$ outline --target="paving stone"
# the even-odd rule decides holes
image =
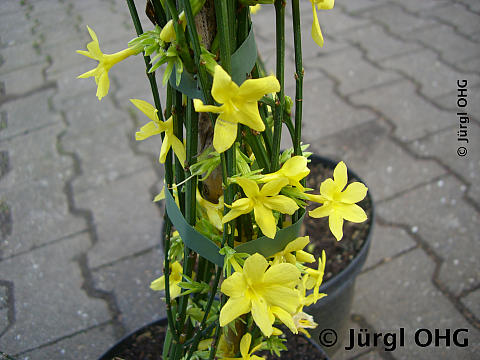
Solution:
[[[414,41],[420,40],[425,47],[436,50],[441,53],[441,58],[450,64],[455,64],[464,60],[469,59],[480,54],[480,49],[477,43],[473,42],[462,36],[455,33],[451,27],[446,25],[439,25],[424,29],[420,29],[408,35],[402,35],[407,39]]]
[[[370,193],[375,201],[387,199],[418,185],[432,180],[446,173],[443,169],[432,161],[415,159],[400,146],[391,141],[388,135],[390,130],[379,120],[365,123],[357,126],[353,126],[332,136],[326,137],[312,143],[312,150],[335,159],[342,160],[362,178],[370,189]]]
[[[295,79],[294,75],[295,73],[295,69],[294,56],[292,52],[286,49],[285,55],[284,78],[284,88],[295,88]],[[271,73],[275,74],[276,70],[276,49],[271,49],[266,51],[262,51],[261,55],[264,63],[267,74]]]
[[[453,26],[461,33],[469,35],[473,35],[480,32],[480,16],[470,11],[462,5],[453,3],[449,5],[433,9],[428,12],[428,16],[440,19],[445,22],[450,24]]]
[[[163,300],[164,292],[155,292],[149,288],[150,283],[162,275],[163,253],[158,247],[140,255],[133,256],[110,265],[104,266],[94,270],[94,280],[98,288],[114,293],[121,312],[121,318],[127,332],[133,331],[137,328],[160,318],[166,316],[165,308],[165,304]]]
[[[359,110],[352,107],[341,98],[332,92],[333,84],[331,80],[323,76],[317,77],[312,76],[304,82],[304,88],[310,91],[304,91],[303,102],[303,113],[304,125],[302,129],[305,141],[310,144],[316,142],[321,138],[329,136],[335,133],[366,122],[376,117],[372,112],[363,109]],[[294,88],[287,88],[287,93],[291,94],[295,94]]]
[[[480,235],[477,230],[480,222],[480,218],[474,208],[468,205],[463,198],[464,192],[460,183],[450,176],[433,183],[420,187],[390,201],[382,203],[377,206],[377,214],[388,222],[407,225],[413,233],[418,234],[444,261],[440,269],[439,279],[454,295],[471,288],[480,281],[477,261],[475,255],[480,249]]]
[[[367,269],[380,263],[391,261],[393,257],[413,248],[416,247],[416,243],[412,239],[403,229],[380,225],[377,221],[373,229],[373,235],[369,253],[367,260],[363,269]]]
[[[399,6],[395,4],[386,4],[369,10],[361,14],[362,15],[382,24],[395,34],[414,34],[419,29],[432,26],[436,24],[436,21],[424,17],[414,16],[406,12]]]
[[[403,41],[396,38],[387,33],[380,25],[369,25],[349,32],[340,34],[334,37],[350,41],[361,46],[367,53],[368,58],[373,61],[377,61],[407,53],[421,48],[418,44],[412,41]]]
[[[386,2],[386,0],[382,1],[374,0],[346,0],[336,4],[335,3],[335,7],[339,7],[346,10],[348,13],[352,14],[356,14],[362,11],[370,9],[378,6],[380,1],[380,3]]]
[[[24,9],[23,8],[20,2],[15,0],[5,0],[2,4],[2,14],[9,15],[11,15],[11,13],[15,13],[20,12]]]
[[[465,296],[461,301],[472,312],[477,319],[479,319],[480,317],[480,290],[477,290]]]
[[[13,46],[9,46],[1,49],[1,54],[3,61],[0,67],[0,75],[4,76],[3,75],[12,71],[22,69],[32,65],[45,64],[43,57],[39,58],[37,53],[33,46],[33,41],[28,42],[22,42],[17,44]]]
[[[480,12],[480,3],[475,0],[458,0],[462,3],[469,9],[472,11],[476,12]]]
[[[330,55],[324,57],[312,67],[316,68],[320,68],[332,76],[340,82],[338,89],[342,95],[347,95],[353,93],[395,80],[399,79],[400,75],[392,71],[386,71],[374,66],[369,62],[364,59],[360,51],[354,48],[349,48],[342,51],[336,52]]]
[[[480,205],[480,145],[478,139],[480,139],[480,128],[475,122],[468,124],[468,137],[470,140],[468,144],[460,143],[457,140],[458,125],[415,142],[410,146],[414,151],[424,156],[429,156],[436,157],[450,169],[470,184],[468,195]],[[464,146],[468,151],[464,158],[458,155],[457,150],[460,146]]]
[[[31,351],[17,356],[17,360],[31,360],[56,359],[75,360],[80,359],[89,360],[98,358],[115,343],[114,331],[111,325],[103,325],[82,332],[54,343],[54,344]]]
[[[333,9],[327,11],[317,10],[317,14],[320,26],[322,30],[322,34],[327,34],[334,35],[346,32],[366,25],[370,22],[365,19],[348,15],[339,8],[334,7]],[[306,2],[301,2],[302,6],[309,9],[309,13],[312,13],[311,5]],[[313,21],[313,13],[309,19],[309,26]],[[303,13],[307,13],[306,11]]]
[[[5,94],[10,95],[14,94],[19,95],[35,89],[40,87],[45,84],[43,76],[42,71],[46,66],[45,64],[40,64],[36,65],[33,65],[29,67],[7,73],[3,75],[1,80],[4,84]]]
[[[0,262],[0,271],[3,279],[14,282],[15,316],[15,323],[0,339],[0,348],[7,353],[13,354],[34,348],[63,336],[110,320],[106,303],[102,300],[88,297],[82,288],[84,282],[79,266],[73,259],[77,254],[86,250],[90,245],[90,241],[86,234],[69,238],[49,246],[44,247],[20,256],[5,260]]]
[[[39,182],[52,180],[57,181],[65,181],[72,175],[73,169],[73,165],[70,158],[59,155],[56,146],[57,135],[63,130],[64,126],[48,126],[37,131],[24,135],[5,140],[0,143],[0,149],[5,149],[8,153],[9,171],[0,183],[0,190],[7,191],[27,187]]]
[[[273,5],[264,5],[259,12],[252,16],[252,22],[259,51],[262,54],[267,51],[275,49],[276,28],[275,25],[275,9]],[[285,20],[285,46],[291,49],[294,49],[293,40],[293,27],[291,17],[287,16]],[[309,26],[312,25],[310,21]]]
[[[478,72],[478,69],[480,69],[480,57],[476,56],[472,57],[474,58],[468,59],[458,63],[458,67],[462,70],[466,72],[468,71],[471,72]]]
[[[317,66],[321,65],[325,56],[352,47],[347,41],[332,37],[324,34],[324,45],[321,49],[313,40],[309,33],[306,34],[302,34],[302,51],[303,63],[304,67]],[[292,55],[294,60],[294,52]]]
[[[153,197],[149,190],[151,186],[161,182],[155,175],[152,170],[144,170],[101,187],[75,195],[76,202],[80,208],[91,209],[95,223],[98,239],[88,256],[90,265],[94,267],[114,261],[158,244],[161,231],[162,218],[156,206],[152,201]]]
[[[8,126],[0,132],[0,140],[19,135],[48,125],[59,124],[61,123],[61,116],[50,111],[48,103],[55,91],[55,90],[50,89],[35,93],[29,96],[23,97],[13,101],[10,101],[2,105],[2,110],[7,112],[7,116]],[[35,108],[35,111],[30,110]]]
[[[357,277],[356,290],[353,306],[353,312],[362,315],[369,324],[378,332],[397,332],[397,342],[400,327],[405,329],[405,347],[398,346],[391,354],[395,359],[426,359],[441,358],[474,359],[479,350],[478,345],[480,338],[480,333],[467,322],[445,296],[434,287],[431,281],[435,266],[434,262],[421,250],[416,250]],[[426,328],[433,332],[438,327],[444,334],[447,329],[468,329],[469,347],[453,347],[440,346],[420,347],[414,344],[415,331],[421,328]],[[439,314],[450,314],[447,316],[439,316]]]
[[[427,10],[433,8],[441,7],[450,4],[450,0],[424,0],[420,1],[416,0],[390,0],[388,1],[398,5],[412,12],[417,12],[423,10]]]
[[[442,111],[428,102],[418,96],[414,85],[407,81],[401,81],[379,87],[356,94],[350,97],[354,104],[370,106],[376,109],[391,121],[396,126],[395,135],[403,141],[407,141],[416,139],[438,130],[444,129],[452,124],[452,114],[446,111]]]
[[[382,67],[399,70],[406,74],[415,81],[420,83],[421,87],[420,91],[428,97],[432,98],[446,94],[457,88],[457,80],[467,78],[472,85],[480,82],[480,76],[469,73],[462,73],[457,71],[446,65],[438,60],[438,56],[433,52],[428,49],[423,51],[397,57],[386,60],[381,63]]]

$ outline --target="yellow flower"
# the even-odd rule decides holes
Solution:
[[[319,293],[319,289],[322,283],[323,279],[326,261],[326,256],[325,251],[322,251],[322,260],[318,259],[318,268],[317,270],[310,268],[305,268],[308,275],[304,284],[305,289],[309,290],[313,288],[313,293],[305,298],[307,306],[313,303],[316,303],[320,299],[327,295],[323,293]]]
[[[224,280],[220,290],[230,298],[220,311],[220,326],[224,326],[243,314],[251,312],[253,319],[264,335],[269,337],[273,332],[272,325],[274,321],[273,312],[287,315],[293,324],[292,317],[300,303],[299,293],[295,288],[299,281],[300,271],[292,264],[284,263],[273,265],[267,270],[268,264],[265,258],[257,253],[246,259],[243,268]]]
[[[182,281],[182,275],[183,269],[181,264],[177,261],[176,261],[170,265],[171,273],[169,277],[169,282],[170,294],[171,300],[179,296],[181,292],[181,288],[177,284]],[[165,277],[163,274],[161,277],[153,281],[150,286],[151,289],[157,291],[165,289]]]
[[[314,40],[320,47],[323,47],[324,41],[319,24],[316,9],[315,10],[315,4],[319,10],[328,10],[334,8],[334,0],[309,0],[312,4],[313,17],[313,21],[311,33]]]
[[[278,171],[266,175],[262,177],[261,182],[267,182],[275,179],[284,178],[288,178],[288,184],[296,187],[303,192],[305,189],[300,183],[300,181],[307,176],[310,172],[307,166],[307,158],[300,156],[294,156],[287,160]]]
[[[273,264],[285,262],[295,265],[297,261],[300,262],[306,262],[310,263],[315,261],[314,255],[302,250],[309,242],[309,236],[305,236],[303,237],[299,237],[287,244],[284,250],[275,254],[274,257]],[[295,251],[295,255],[291,254]]]
[[[347,174],[347,168],[343,161],[338,163],[334,171],[333,179],[329,178],[323,182],[320,187],[320,195],[312,195],[306,194],[308,199],[316,202],[323,203],[323,205],[309,212],[310,217],[319,218],[329,216],[329,228],[337,240],[341,240],[343,236],[343,223],[344,219],[356,223],[360,223],[366,220],[367,216],[365,212],[362,208],[355,204],[365,198],[368,188],[363,184],[359,182],[354,182],[348,185],[344,191],[343,190],[347,184],[348,179]]]
[[[250,12],[252,15],[257,13],[261,8],[261,5],[259,4],[254,5],[249,7],[250,11]]]
[[[221,231],[223,230],[222,220],[224,204],[223,203],[223,196],[220,197],[217,205],[205,199],[201,196],[200,192],[197,187],[196,198],[197,202],[200,207],[204,209],[211,224]]]
[[[315,323],[312,316],[302,311],[294,315],[293,318],[294,323],[297,330],[303,333],[309,338],[311,338],[311,336],[307,330],[304,329],[313,329],[317,327],[318,325],[319,324]]]
[[[245,178],[237,178],[236,182],[241,186],[247,197],[237,200],[230,206],[231,210],[222,218],[222,223],[226,223],[241,215],[254,211],[255,220],[261,230],[267,237],[274,238],[276,231],[276,223],[272,210],[280,211],[278,212],[291,215],[298,209],[298,205],[289,197],[282,195],[278,195],[279,191],[289,182],[284,178],[271,181],[263,186],[261,191],[255,181]]]
[[[237,124],[240,123],[245,125],[256,131],[264,131],[265,126],[259,114],[258,105],[257,101],[267,93],[276,92],[280,90],[280,85],[277,79],[273,75],[258,79],[247,79],[240,87],[232,81],[230,76],[225,72],[221,66],[217,65],[215,68],[214,79],[211,93],[213,97],[222,106],[204,105],[202,101],[198,99],[194,99],[194,107],[197,112],[210,112],[219,114],[215,124],[214,133],[213,146],[218,153],[222,153],[231,147],[235,140],[237,135]]]
[[[160,121],[157,114],[158,110],[146,101],[135,99],[130,99],[131,102],[149,118],[152,120],[152,121],[141,127],[139,131],[135,133],[136,140],[143,140],[151,136],[160,134],[165,131],[165,135],[162,144],[159,160],[160,163],[164,163],[168,152],[172,148],[183,167],[186,159],[186,153],[184,145],[174,134],[173,129],[173,118],[171,117],[165,122]]]
[[[92,39],[91,42],[87,44],[87,51],[77,50],[78,53],[98,61],[100,62],[96,68],[78,76],[78,78],[87,78],[93,76],[95,77],[95,81],[97,85],[97,90],[96,95],[100,101],[107,94],[109,89],[109,84],[108,71],[117,63],[132,55],[135,55],[139,52],[131,48],[128,48],[113,54],[103,54],[100,49],[98,39],[95,33],[91,28],[87,26],[89,32]]]
[[[255,355],[251,355],[262,347],[262,343],[261,343],[254,347],[250,352],[250,348],[252,337],[250,333],[246,333],[242,338],[240,342],[240,352],[242,357],[240,358],[224,358],[224,360],[262,360],[265,358]]]

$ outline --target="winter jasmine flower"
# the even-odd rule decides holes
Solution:
[[[108,70],[116,64],[132,55],[136,55],[140,52],[132,48],[128,48],[113,54],[103,54],[100,49],[98,39],[95,33],[91,28],[87,26],[89,32],[92,39],[91,42],[87,44],[87,51],[77,50],[78,53],[93,59],[99,61],[98,66],[94,69],[79,75],[78,78],[87,78],[93,76],[95,77],[95,81],[97,85],[97,90],[96,95],[100,101],[107,94],[109,89],[109,83]]]
[[[135,133],[136,140],[143,140],[154,135],[158,135],[165,131],[165,135],[162,144],[159,160],[160,163],[165,163],[166,157],[171,147],[173,150],[183,167],[186,159],[186,153],[184,145],[174,134],[173,129],[173,118],[171,117],[165,122],[160,121],[157,114],[158,110],[146,101],[135,99],[130,99],[131,102],[149,118],[152,120],[152,121],[141,127],[139,131]]]
[[[264,131],[265,127],[259,113],[257,101],[268,93],[280,91],[280,85],[277,79],[273,75],[258,79],[248,79],[239,87],[223,69],[220,65],[215,66],[214,80],[211,93],[213,97],[222,106],[204,105],[202,101],[198,99],[194,99],[194,107],[197,112],[210,112],[219,114],[215,124],[214,133],[213,146],[218,153],[222,153],[232,146],[237,136],[237,124],[240,123],[245,125],[256,131]]]
[[[252,337],[250,333],[246,333],[242,338],[240,342],[240,352],[242,357],[240,358],[222,358],[225,360],[263,360],[264,358],[256,355],[252,355],[253,353],[257,351],[262,347],[263,343],[258,344],[257,346],[253,347],[251,351],[250,352],[250,348]]]
[[[364,210],[355,203],[364,199],[368,190],[366,186],[359,182],[354,182],[350,184],[344,189],[347,184],[347,168],[343,161],[335,166],[333,178],[328,179],[323,182],[320,187],[320,195],[312,195],[306,194],[310,200],[324,204],[308,213],[313,218],[329,217],[329,227],[336,239],[341,240],[343,236],[343,223],[344,219],[356,223],[360,223],[366,220],[367,216]]]
[[[237,200],[230,206],[231,210],[222,218],[222,223],[226,223],[241,215],[254,211],[255,220],[263,233],[270,238],[274,238],[276,231],[276,222],[272,211],[275,210],[285,214],[291,215],[298,209],[298,205],[289,197],[282,195],[277,195],[280,191],[289,181],[284,178],[271,181],[264,185],[260,191],[255,181],[245,178],[237,178],[236,182],[241,186],[247,197]]]
[[[317,13],[315,8],[315,4],[319,10],[328,10],[334,8],[334,0],[310,0],[311,4],[312,2],[313,21],[311,33],[314,40],[320,47],[323,47],[324,41],[323,37],[318,20]]]
[[[306,262],[310,263],[316,261],[313,255],[303,250],[303,248],[309,243],[309,239],[308,235],[303,237],[299,237],[287,244],[287,245],[283,251],[279,252],[274,255],[273,264],[287,262],[295,265],[297,261],[300,262]],[[295,252],[295,254],[292,253]]]
[[[307,166],[307,158],[300,156],[295,156],[288,159],[282,166],[279,170],[273,173],[268,174],[262,177],[261,182],[266,182],[270,181],[274,179],[284,178],[288,179],[288,184],[296,187],[302,191],[306,190],[300,183],[300,181],[307,176],[310,172]]]
[[[170,265],[171,273],[169,277],[169,282],[170,294],[171,300],[179,296],[181,292],[181,288],[177,285],[182,281],[182,275],[183,269],[181,264],[177,260]],[[153,281],[150,286],[151,289],[156,291],[165,290],[165,277],[163,274],[161,277]]]

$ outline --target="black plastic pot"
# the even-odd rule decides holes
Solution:
[[[369,222],[369,228],[364,242],[359,252],[347,267],[324,283],[320,288],[320,293],[325,293],[328,295],[304,310],[311,314],[319,325],[316,329],[311,331],[312,338],[316,339],[330,357],[341,347],[345,337],[348,333],[347,327],[354,294],[355,279],[361,270],[366,260],[370,246],[372,230],[374,222],[374,205],[369,191],[366,196],[370,199],[371,215],[367,221]],[[311,165],[322,164],[332,169],[336,167],[336,163],[329,159],[314,155],[311,158]],[[357,180],[363,182],[357,174],[348,169],[348,178]]]
[[[115,357],[119,357],[125,360],[142,360],[140,359],[129,359],[121,357],[122,356],[122,352],[125,348],[127,344],[131,343],[132,339],[141,337],[143,333],[144,334],[149,332],[149,328],[160,325],[161,326],[167,326],[167,317],[155,321],[140,328],[136,330],[125,336],[120,340],[99,358],[99,360],[111,360],[115,358]],[[307,340],[318,352],[318,356],[314,356],[320,360],[330,360],[326,354],[320,346],[314,341],[307,339]],[[289,352],[295,352],[295,349],[289,349]],[[301,335],[295,335],[298,336],[303,336]]]

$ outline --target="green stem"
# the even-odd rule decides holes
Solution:
[[[167,21],[166,19],[166,15],[162,6],[159,0],[152,0],[152,2],[155,14],[155,18],[156,22],[159,26],[164,27]]]
[[[294,150],[294,155],[302,155],[300,144],[301,142],[301,133],[303,92],[303,79],[304,73],[302,61],[301,29],[300,20],[299,0],[292,0],[292,10],[293,20],[294,38],[295,60],[296,74],[295,72],[296,85],[295,108],[295,135],[293,144]]]
[[[275,0],[276,28],[276,75],[280,85],[280,90],[277,94],[277,99],[275,107],[274,120],[273,147],[271,157],[271,171],[274,172],[278,170],[278,161],[280,149],[281,133],[284,104],[285,100],[284,93],[284,78],[285,56],[285,0]]]
[[[231,50],[230,35],[228,23],[229,18],[228,15],[228,6],[227,1],[215,1],[215,7],[217,26],[217,30],[219,34],[220,40],[220,55],[222,66],[225,71],[230,74],[231,72]]]

